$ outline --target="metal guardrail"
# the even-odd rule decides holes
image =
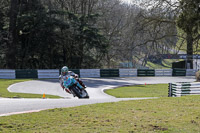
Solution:
[[[172,69],[155,69],[155,76],[172,76]]]
[[[6,69],[0,69],[0,79],[15,79],[16,78],[15,71],[16,70]]]
[[[172,76],[186,76],[186,69],[175,69],[177,68],[173,69]]]
[[[137,72],[137,76],[155,76],[155,70],[153,69],[138,69]]]
[[[194,69],[70,69],[70,71],[72,71],[77,74],[81,77],[87,78],[88,77],[128,77],[147,76],[191,76],[195,76],[195,73],[198,71]],[[10,70],[8,69],[0,69],[0,78],[5,79],[25,78],[58,78],[59,74],[60,74],[60,70],[56,69],[38,69],[40,70],[33,69],[35,70],[25,69]]]
[[[119,76],[122,77],[137,77],[137,69],[119,69]]]
[[[195,75],[198,70],[194,69],[186,69],[186,76],[195,76]]]
[[[59,69],[41,69],[39,70],[38,71],[38,79],[52,78],[58,78],[59,76]]]
[[[178,97],[188,95],[200,95],[200,83],[198,82],[191,83],[187,82],[189,83],[183,82],[185,83],[169,83],[168,94],[169,97]]]
[[[96,78],[100,77],[100,69],[80,69],[80,77],[82,78],[86,77],[85,78],[89,77],[87,78],[92,77],[96,77]]]
[[[22,79],[31,78],[38,78],[38,74],[36,69],[17,69],[16,71],[15,69],[16,78]]]
[[[72,71],[76,74],[80,75],[80,69],[69,69],[69,71]]]
[[[100,69],[100,76],[103,77],[119,77],[119,69]]]

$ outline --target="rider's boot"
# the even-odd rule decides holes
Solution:
[[[70,94],[71,94],[70,90],[67,88],[66,87],[65,91]]]

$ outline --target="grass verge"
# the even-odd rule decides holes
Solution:
[[[33,94],[17,93],[12,93],[7,90],[7,88],[11,85],[15,83],[27,81],[31,80],[29,79],[0,79],[0,97],[9,98],[42,98],[43,95],[39,94]],[[44,96],[47,98],[60,98],[59,96],[47,95]]]
[[[0,122],[0,132],[7,133],[13,132],[32,133],[46,132],[51,133],[59,132],[88,133],[92,133],[96,132],[103,133],[111,132],[116,133],[120,132],[124,133],[143,132],[153,133],[158,132],[166,132],[175,133],[179,132],[184,133],[195,133],[200,132],[200,114],[199,112],[200,108],[199,104],[200,96],[186,96],[179,98],[163,98],[147,100],[131,101],[124,101],[113,103],[106,103],[75,107],[71,108],[59,109],[54,109],[43,111],[36,113],[15,115],[11,116],[1,117]]]
[[[168,90],[166,88],[167,84],[161,84],[157,85],[151,85],[131,87],[124,91],[123,92],[129,91],[129,95],[122,93],[117,88],[111,91],[118,91],[118,94],[122,97],[130,96],[135,97],[146,96],[150,96],[163,97],[158,99],[143,100],[131,101],[124,101],[112,103],[103,103],[99,104],[87,105],[77,107],[69,108],[53,109],[39,112],[35,113],[15,115],[9,116],[1,117],[0,122],[0,132],[5,133],[19,132],[26,133],[37,133],[41,132],[56,133],[54,132],[92,133],[96,132],[103,133],[112,132],[116,133],[120,132],[124,133],[145,132],[152,133],[159,132],[169,133],[167,132],[174,133],[180,132],[183,133],[195,133],[200,132],[200,114],[199,112],[200,108],[199,104],[200,96],[185,96],[177,98],[171,98],[167,97],[166,98],[167,94],[163,94]],[[154,92],[156,88],[161,90]]]
[[[148,84],[146,85],[138,85],[134,86],[122,87],[114,89],[106,90],[105,92],[110,95],[114,96],[118,98],[124,98],[141,97],[167,97],[168,95],[168,84],[152,84],[148,85]]]

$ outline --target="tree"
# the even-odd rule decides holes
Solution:
[[[9,42],[7,43],[6,56],[6,62],[7,68],[12,69],[16,68],[16,49],[18,41],[17,30],[16,23],[17,25],[17,20],[18,10],[19,0],[11,0],[10,3],[10,14],[9,19],[10,17],[9,26]]]
[[[8,29],[9,31],[8,27],[9,29],[8,22],[8,15],[7,15],[9,11],[9,5],[10,5],[9,1],[5,0],[1,0],[0,5],[0,68],[6,68],[6,60],[5,58],[8,40]]]
[[[184,31],[186,35],[187,47],[187,55],[188,55],[187,59],[190,64],[191,68],[190,66],[191,70],[193,67],[192,59],[193,51],[193,47],[195,40],[199,39],[200,37],[200,1],[198,0],[181,0],[180,3],[181,12],[178,18],[177,22],[177,26]]]
[[[76,49],[73,50],[70,55],[72,59],[70,65],[72,65],[72,67],[83,68],[93,68],[101,66],[100,61],[107,51],[107,45],[106,38],[101,34],[99,30],[95,25],[98,14],[82,15],[76,15],[72,13],[69,13],[69,17],[70,23],[72,29],[71,32],[73,34],[74,40],[73,38],[74,44]],[[90,63],[93,62],[92,64]]]

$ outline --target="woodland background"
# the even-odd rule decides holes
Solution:
[[[0,68],[17,69],[50,69],[61,68],[64,64],[71,68],[83,69],[88,68],[118,68],[123,66],[119,65],[124,63],[133,68],[144,67],[150,62],[161,64],[163,59],[158,55],[167,54],[176,54],[182,51],[189,55],[195,54],[199,54],[200,24],[200,0],[141,0],[135,1],[131,4],[124,3],[119,0],[0,0]]]

